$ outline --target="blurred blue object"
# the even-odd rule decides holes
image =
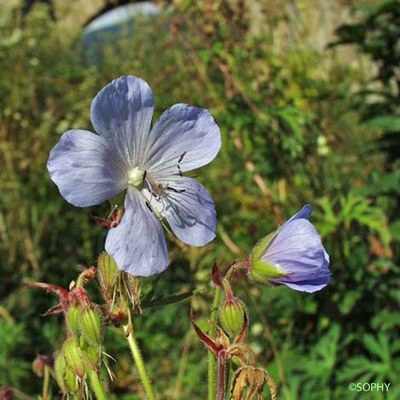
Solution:
[[[153,2],[149,1],[141,2],[120,6],[105,13],[96,18],[87,25],[83,31],[83,41],[85,52],[85,57],[90,64],[99,64],[102,59],[102,55],[104,48],[119,39],[133,37],[134,32],[135,22],[138,18],[145,19],[147,18],[152,19],[160,15],[162,12],[161,8]]]

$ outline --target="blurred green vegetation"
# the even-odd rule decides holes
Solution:
[[[400,399],[400,336],[400,277],[399,273],[400,225],[399,208],[400,162],[388,140],[399,143],[399,1],[373,2],[359,13],[359,22],[339,28],[336,44],[321,52],[309,47],[293,26],[296,22],[285,7],[260,8],[258,15],[265,29],[254,32],[252,15],[243,1],[176,1],[174,14],[137,28],[134,38],[123,38],[104,48],[101,65],[87,65],[79,34],[60,29],[43,3],[33,6],[29,12],[0,5],[0,338],[0,385],[10,385],[34,397],[41,393],[41,381],[30,368],[36,354],[51,354],[63,341],[61,317],[44,318],[39,316],[54,304],[55,299],[25,285],[28,281],[44,281],[66,287],[76,276],[80,265],[91,266],[102,249],[105,232],[93,223],[91,215],[107,215],[109,205],[85,209],[74,208],[60,197],[56,187],[50,180],[45,166],[48,154],[63,132],[70,128],[90,129],[89,109],[92,98],[111,79],[132,73],[148,81],[155,94],[156,116],[178,101],[209,108],[222,130],[223,148],[214,163],[198,172],[198,178],[215,198],[219,218],[217,239],[206,248],[192,249],[170,238],[171,266],[154,284],[154,291],[165,295],[193,287],[206,289],[190,301],[199,319],[207,320],[211,305],[210,269],[215,260],[222,266],[247,254],[255,242],[307,203],[314,205],[314,219],[331,258],[332,284],[313,296],[281,288],[271,289],[256,287],[244,281],[235,289],[249,308],[252,326],[250,340],[261,362],[279,384],[283,399]],[[150,309],[136,319],[137,332],[154,384],[162,399],[205,399],[206,391],[206,353],[189,325],[189,302]],[[110,389],[117,399],[144,398],[121,333],[111,329],[106,332],[106,350],[118,360],[111,366],[117,376]],[[348,391],[350,382],[390,382],[389,393]],[[345,58],[341,51],[344,44],[356,44],[358,49]]]

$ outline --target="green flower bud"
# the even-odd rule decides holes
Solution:
[[[79,306],[70,306],[66,314],[66,319],[67,325],[70,331],[75,338],[79,338],[79,321],[80,313],[82,312],[82,308]]]
[[[59,387],[60,387],[63,392],[66,392],[65,378],[65,374],[66,366],[64,356],[61,352],[55,358],[54,365],[54,369],[55,377]]]
[[[99,257],[97,262],[98,272],[98,277],[99,281],[104,297],[109,297],[113,289],[119,274],[118,268],[114,260],[110,255],[106,253],[102,253]]]
[[[75,339],[73,338],[69,338],[64,342],[63,349],[64,356],[67,367],[70,368],[73,373],[81,378],[85,375],[85,362],[82,355],[82,352]]]
[[[84,354],[88,363],[88,365],[91,369],[96,370],[99,365],[101,358],[101,347],[99,346],[93,346],[87,345],[82,348],[82,351]]]
[[[220,305],[219,310],[219,319],[223,329],[229,336],[234,337],[238,335],[242,330],[244,326],[247,312],[244,304],[241,300],[234,296],[230,296]]]
[[[83,310],[80,316],[79,323],[80,331],[83,338],[87,343],[93,346],[97,346],[101,345],[102,333],[102,325],[100,316],[98,311],[94,309],[83,309]]]
[[[58,385],[64,394],[67,393],[72,393],[72,394],[77,392],[79,387],[77,378],[75,374],[68,368],[65,362],[65,358],[63,353],[59,353],[56,357],[54,363],[54,371],[56,380]]]
[[[79,382],[77,377],[74,373],[73,371],[66,367],[64,375],[64,379],[66,390],[69,393],[75,394],[78,392],[79,386]]]

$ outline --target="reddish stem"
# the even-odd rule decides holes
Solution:
[[[215,400],[225,400],[226,384],[227,377],[226,372],[227,374],[226,368],[227,364],[226,361],[226,357],[219,357],[218,360],[217,375],[218,373],[217,380],[217,385],[216,396]]]

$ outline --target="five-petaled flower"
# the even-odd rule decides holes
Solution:
[[[330,280],[329,257],[322,244],[320,237],[315,228],[309,221],[312,210],[311,205],[306,205],[286,222],[275,232],[262,239],[255,247],[250,255],[248,266],[248,273],[255,281],[273,284],[282,284],[299,291],[312,292],[318,291],[327,285]]]
[[[169,262],[165,238],[159,219],[165,219],[178,238],[189,245],[200,246],[207,244],[215,237],[216,215],[213,201],[204,187],[193,179],[183,176],[183,172],[192,170],[207,164],[215,158],[221,146],[220,130],[207,110],[184,104],[176,104],[164,112],[150,130],[153,111],[153,98],[151,89],[145,81],[133,76],[123,76],[113,81],[102,89],[93,100],[91,107],[91,120],[96,133],[80,130],[70,130],[63,134],[59,142],[51,151],[47,166],[51,177],[58,187],[61,194],[69,203],[81,207],[97,205],[127,189],[124,205],[125,212],[119,225],[109,230],[105,244],[106,251],[113,256],[120,269],[136,276],[147,276],[164,271]]]

